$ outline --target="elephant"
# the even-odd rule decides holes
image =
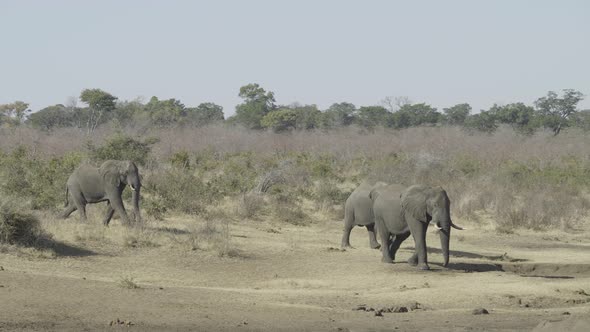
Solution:
[[[131,161],[123,161],[109,160],[104,162],[101,166],[97,168],[90,165],[84,164],[78,167],[69,177],[66,186],[66,209],[62,215],[64,219],[77,209],[80,213],[80,217],[83,222],[87,221],[86,210],[86,204],[107,201],[107,211],[102,223],[107,227],[115,211],[121,217],[124,224],[129,225],[129,218],[124,207],[122,197],[122,192],[128,184],[132,191],[132,199],[136,220],[141,221],[139,206],[141,183],[139,172],[135,163]]]
[[[366,226],[369,235],[370,247],[374,249],[379,249],[381,245],[376,241],[376,235],[374,230],[375,224],[372,208],[373,203],[369,197],[369,193],[376,188],[382,187],[387,185],[387,183],[379,182],[372,184],[366,182],[359,185],[349,196],[345,203],[344,231],[341,243],[341,248],[351,247],[350,242],[350,234],[354,226]]]
[[[431,222],[439,232],[443,256],[443,267],[449,266],[449,245],[451,228],[462,230],[463,228],[454,224],[450,216],[450,201],[446,192],[442,187],[432,187],[424,185],[414,185],[407,188],[396,183],[385,187],[373,189],[370,194],[373,204],[376,227],[382,242],[382,262],[393,263],[396,253],[402,242],[412,235],[415,242],[415,253],[409,258],[408,263],[416,267],[420,270],[429,270],[427,259],[426,236],[427,227]]]

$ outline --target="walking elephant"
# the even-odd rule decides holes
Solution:
[[[392,263],[402,242],[412,235],[415,242],[415,252],[408,261],[409,264],[416,266],[421,270],[428,270],[426,240],[427,227],[431,222],[439,231],[443,257],[443,266],[447,267],[449,260],[449,245],[451,228],[464,229],[452,223],[450,215],[450,201],[445,190],[440,187],[431,187],[423,185],[414,185],[408,188],[398,185],[391,185],[383,188],[377,188],[371,191],[370,196],[374,203],[373,207],[374,211],[377,230],[380,234],[382,245],[382,261],[386,263]]]
[[[97,168],[90,165],[81,165],[71,174],[67,182],[66,189],[66,209],[61,217],[66,218],[74,211],[79,210],[81,221],[86,221],[86,204],[107,201],[107,211],[103,221],[104,226],[108,226],[115,210],[125,224],[129,224],[129,218],[124,207],[122,197],[122,193],[127,185],[131,188],[134,213],[137,221],[141,221],[139,206],[141,184],[140,177],[137,166],[132,161],[122,161],[108,160]]]
[[[366,226],[369,235],[370,247],[374,249],[379,249],[381,245],[377,242],[374,229],[375,225],[374,217],[372,207],[373,203],[369,196],[371,190],[388,185],[383,182],[378,182],[374,184],[363,183],[353,191],[346,201],[345,204],[344,231],[341,244],[341,248],[350,247],[350,234],[354,226]]]

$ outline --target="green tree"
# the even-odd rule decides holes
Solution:
[[[321,116],[322,116],[321,112],[316,105],[300,105],[296,104],[289,107],[295,112],[296,116],[295,128],[299,130],[308,130],[315,129],[320,127]]]
[[[293,129],[296,127],[297,115],[295,110],[287,108],[270,112],[264,116],[261,120],[261,126],[264,128],[271,129],[276,132],[280,132]]]
[[[31,112],[29,108],[29,104],[21,101],[16,101],[12,103],[0,105],[0,124],[4,123],[8,123],[9,125],[13,125],[17,126],[24,122],[26,115]]]
[[[73,119],[72,115],[65,106],[61,104],[56,105],[47,107],[34,113],[30,114],[27,120],[33,127],[38,128],[42,130],[52,130],[53,128],[68,127],[73,125]]]
[[[119,133],[109,137],[103,145],[99,147],[95,147],[89,140],[88,147],[92,159],[98,162],[109,160],[130,160],[135,162],[140,165],[145,165],[148,160],[152,145],[160,141],[156,138],[148,138],[142,141],[133,138]]]
[[[224,120],[223,107],[219,105],[212,103],[208,102],[199,104],[196,108],[188,108],[187,111],[188,117],[190,122],[198,126],[202,126],[217,122],[220,122]]]
[[[586,109],[578,112],[575,115],[572,119],[573,125],[582,129],[585,131],[590,131],[590,109]]]
[[[240,124],[250,129],[262,129],[261,121],[264,116],[276,108],[274,103],[275,103],[274,93],[266,91],[256,83],[243,86],[240,88],[239,97],[243,98],[244,102],[236,106],[236,114],[232,117],[231,122]]]
[[[153,96],[145,106],[144,109],[148,114],[152,124],[159,127],[165,127],[180,123],[187,115],[187,110],[184,105],[178,100],[173,98],[166,100],[159,100],[157,97]]]
[[[536,128],[537,128],[536,121],[534,121],[534,108],[521,103],[514,103],[502,106],[495,104],[491,107],[489,111],[495,114],[495,118],[501,123],[508,124],[512,126],[517,131],[524,134],[533,134]]]
[[[100,89],[84,89],[80,95],[80,100],[88,105],[89,109],[88,111],[89,115],[88,116],[87,129],[89,133],[94,131],[99,124],[106,120],[105,114],[110,112],[115,109],[117,97],[114,96]]]
[[[559,98],[558,94],[552,91],[548,91],[547,96],[539,98],[535,101],[536,111],[541,120],[541,124],[546,128],[549,128],[553,131],[554,135],[558,135],[562,128],[570,126],[570,118],[577,113],[577,104],[584,99],[584,95],[580,92],[572,89],[563,89],[563,96]]]
[[[126,101],[118,102],[115,109],[111,112],[111,119],[117,123],[124,125],[129,124],[133,122],[144,113],[145,104],[144,106],[140,100],[134,100],[130,101]]]
[[[441,114],[434,108],[424,103],[420,103],[416,104],[406,104],[400,107],[398,111],[393,114],[393,124],[398,128],[404,128],[412,126],[429,125],[433,125],[439,122],[441,118]]]
[[[499,127],[496,120],[496,116],[494,112],[486,111],[481,111],[480,113],[471,115],[467,117],[464,123],[464,128],[470,131],[475,131],[473,130],[481,131],[487,133],[492,133]]]
[[[458,104],[448,108],[443,109],[446,118],[446,122],[451,125],[462,125],[471,112],[472,108],[468,103],[461,103],[463,104]]]
[[[277,132],[293,129],[302,130],[309,130],[319,128],[322,114],[316,105],[304,105],[294,104],[289,106],[280,108],[272,111],[267,114],[262,118],[261,123],[262,127],[271,129]]]
[[[357,110],[355,105],[350,103],[344,102],[340,103],[334,103],[323,113],[321,122],[323,127],[328,128],[333,128],[347,126],[351,125],[355,121],[356,115]]]
[[[359,108],[356,120],[359,125],[366,128],[371,130],[378,126],[387,126],[390,120],[391,114],[387,109],[381,106],[364,106]]]

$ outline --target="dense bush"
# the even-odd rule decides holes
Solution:
[[[12,153],[0,158],[0,178],[2,181],[0,184],[0,191],[11,196],[30,201],[32,209],[38,209],[53,208],[59,205],[63,205],[65,201],[65,185],[68,178],[75,168],[79,165],[83,158],[83,154],[76,152],[68,153],[61,157],[55,157],[48,159],[39,158],[29,154],[28,150],[23,146],[19,146]]]
[[[126,135],[118,134],[112,137],[111,137],[101,146],[97,147],[96,148],[92,142],[87,143],[90,156],[92,159],[98,162],[102,162],[108,160],[130,160],[140,165],[146,165],[151,150],[151,146],[157,142],[158,138],[148,138],[144,140],[138,140]]]
[[[483,134],[475,132],[468,135],[460,128],[452,127],[411,128],[402,130],[376,130],[371,134],[361,133],[354,126],[344,131],[277,134],[218,127],[204,127],[197,130],[161,130],[149,132],[162,140],[151,145],[140,138],[130,140],[105,132],[98,132],[105,140],[96,139],[98,147],[90,153],[96,159],[110,151],[115,155],[135,145],[152,167],[140,167],[144,185],[142,206],[147,216],[159,220],[173,213],[203,214],[225,208],[220,206],[232,201],[236,207],[231,209],[240,218],[270,218],[295,224],[306,224],[315,220],[338,219],[339,208],[356,184],[366,179],[409,185],[419,183],[443,186],[451,196],[453,217],[478,221],[488,216],[502,229],[521,227],[539,229],[576,226],[589,211],[588,197],[590,184],[590,151],[587,132],[571,130],[554,137],[550,131],[527,136],[520,134],[517,128],[500,127],[498,132]],[[39,141],[30,140],[30,130],[18,129],[8,133],[0,131],[0,193],[27,202],[35,209],[51,209],[63,206],[65,182],[70,173],[85,157],[82,145],[72,145],[68,153],[56,152],[53,139],[61,137],[60,130],[42,134],[46,139]],[[27,146],[9,149],[3,144],[15,135]],[[509,116],[517,107],[507,109],[505,116]]]
[[[43,231],[37,218],[33,214],[22,212],[22,208],[13,202],[5,201],[0,201],[0,244],[15,244],[27,246],[36,246],[41,241],[49,238],[47,234]]]

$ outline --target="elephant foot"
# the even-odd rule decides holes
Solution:
[[[371,243],[370,246],[372,249],[380,249],[381,247],[382,246],[378,243]]]
[[[410,257],[407,262],[408,262],[409,265],[413,266],[417,266],[418,264],[418,262],[417,255],[414,255]]]
[[[391,264],[393,264],[394,260],[393,262],[393,259],[386,257],[382,257],[381,262]]]
[[[342,244],[341,246],[341,249],[354,249],[354,247],[350,245],[350,243],[346,244]]]
[[[426,264],[420,264],[417,269],[423,271],[430,270],[429,266]]]

